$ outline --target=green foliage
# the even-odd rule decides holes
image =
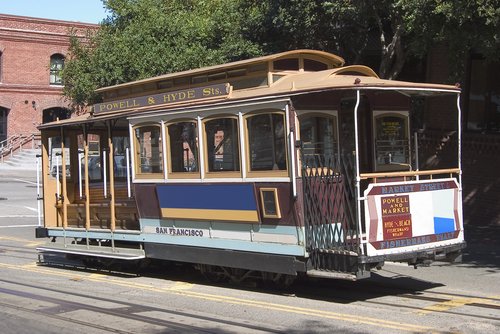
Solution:
[[[96,35],[91,38],[88,45],[73,37],[69,51],[70,55],[63,73],[65,84],[65,94],[77,104],[93,103],[97,101],[93,90],[97,88],[169,73],[261,55],[261,51],[257,44],[243,38],[240,29],[241,14],[236,9],[237,2],[228,0],[207,1],[197,0],[109,0],[103,2],[111,14],[104,21]]]
[[[183,70],[228,62],[260,55],[302,48],[318,49],[335,53],[345,58],[348,64],[366,64],[377,69],[381,77],[396,78],[408,59],[423,59],[436,42],[448,44],[451,68],[457,79],[463,71],[464,60],[469,52],[477,52],[491,59],[498,59],[500,48],[500,0],[209,0],[102,0],[110,14],[101,25],[101,29],[84,44],[75,37],[71,42],[70,53],[63,72],[66,95],[79,105],[96,101],[95,89],[102,87]]]
[[[348,63],[363,63],[376,68],[382,77],[396,78],[407,59],[424,58],[436,42],[446,42],[449,47],[450,63],[454,66],[453,71],[458,77],[463,71],[462,64],[466,54],[472,50],[493,59],[497,59],[500,48],[500,0],[309,0],[263,0],[261,1],[247,1],[245,6],[253,14],[248,17],[247,24],[252,35],[250,39],[258,41],[266,53],[301,48],[313,48],[335,53],[345,58]],[[374,57],[379,59],[378,64],[373,63]]]

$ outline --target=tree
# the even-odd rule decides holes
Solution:
[[[217,64],[260,55],[262,51],[256,43],[243,38],[239,28],[242,15],[237,9],[237,2],[229,0],[206,1],[200,0],[106,0],[102,1],[110,14],[102,23],[98,32],[89,38],[90,42],[86,43],[72,37],[69,52],[69,56],[63,72],[65,83],[64,94],[78,105],[96,102],[98,98],[94,92],[97,88],[188,69]]]
[[[71,42],[69,59],[63,72],[65,83],[65,94],[78,104],[93,103],[98,97],[93,93],[96,88],[198,67],[223,63],[260,55],[302,48],[318,49],[338,54],[346,59],[347,64],[365,64],[376,69],[382,78],[394,79],[400,74],[405,64],[412,59],[423,59],[435,43],[447,43],[454,82],[461,77],[465,57],[472,51],[480,53],[490,59],[498,59],[500,48],[500,0],[210,0],[102,0],[110,14],[87,45],[74,37]]]
[[[243,5],[249,13],[246,24],[251,35],[249,39],[258,41],[266,53],[301,48],[315,48],[339,54],[352,64],[366,63],[373,65],[367,58],[373,54],[379,57],[378,70],[380,77],[392,79],[398,76],[407,60],[413,58],[423,58],[435,43],[444,42],[448,44],[451,64],[455,65],[454,74],[459,76],[463,69],[460,65],[468,52],[475,50],[490,58],[497,58],[500,47],[500,0],[337,0],[333,1],[315,0],[264,0],[262,1],[248,1]]]

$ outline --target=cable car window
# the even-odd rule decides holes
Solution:
[[[87,138],[88,146],[88,173],[90,181],[99,181],[103,179],[102,172],[102,165],[101,161],[102,157],[102,154],[100,146],[100,135],[96,134],[88,134]],[[78,159],[80,162],[81,176],[83,181],[85,178],[85,171],[84,148],[84,141],[83,134],[77,135],[78,147]]]
[[[143,174],[163,173],[163,162],[162,147],[161,130],[160,126],[151,125],[149,126],[143,126],[135,128],[136,148],[136,163],[138,173]]]
[[[327,64],[314,60],[308,59],[304,59],[304,70],[307,71],[320,71],[328,69],[328,68]]]
[[[410,163],[409,141],[408,134],[408,114],[402,114],[386,113],[375,117],[375,155],[377,170],[381,171],[394,170],[411,170]]]
[[[273,69],[276,71],[295,70],[299,70],[299,59],[297,58],[285,58],[287,59],[282,59],[274,61],[273,65]]]
[[[197,127],[195,122],[182,122],[174,124],[168,126],[168,138],[170,157],[170,170],[172,173],[183,172],[199,172],[198,153],[198,144]]]
[[[63,167],[65,170],[67,180],[71,177],[70,168],[70,155],[69,153],[70,141],[68,137],[64,137],[64,146],[60,136],[56,136],[48,138],[49,155],[48,159],[49,161],[49,167],[50,175],[55,178],[61,177],[63,172]],[[64,154],[64,160],[63,157],[63,152]]]
[[[112,139],[114,152],[113,156],[114,162],[114,176],[117,178],[123,178],[127,177],[127,149],[131,148],[130,147],[130,140],[128,136],[114,136]]]
[[[233,171],[240,171],[239,140],[237,119],[233,118],[221,118],[208,121],[205,123],[206,145],[208,172]]]
[[[336,117],[310,116],[306,116],[300,119],[300,134],[303,145],[303,149],[302,150],[305,164],[312,167],[323,167],[332,166],[336,162],[338,151],[338,143]]]
[[[248,143],[249,147],[249,171],[255,171],[287,170],[286,157],[286,145],[284,124],[284,115],[281,113],[269,113],[267,114],[260,114],[247,118]]]

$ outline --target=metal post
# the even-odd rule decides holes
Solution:
[[[107,198],[107,162],[106,151],[107,150],[103,149],[102,156],[102,162],[103,174],[104,190],[103,188],[104,194],[104,198]]]
[[[458,93],[457,95],[457,99],[458,119],[458,160],[459,176],[459,180],[460,192],[462,189],[462,171],[461,164],[462,166],[461,159],[461,144],[462,146],[461,137],[461,128],[462,130],[461,121],[461,116],[460,97],[460,93]]]
[[[291,131],[291,118],[289,104],[287,103],[285,107],[285,112],[287,128],[290,130],[289,135],[289,143],[291,168],[292,188],[292,193],[294,198],[298,197],[297,196],[296,171],[296,163],[295,165],[296,160],[295,139],[295,135],[294,131]]]
[[[356,213],[356,218],[358,225],[358,237],[361,241],[362,228],[361,223],[361,203],[360,188],[360,184],[361,178],[360,180],[359,159],[359,143],[358,138],[359,134],[358,123],[358,110],[360,102],[360,92],[358,89],[356,92],[357,99],[356,97],[356,104],[354,110],[355,139],[355,147],[356,181],[356,204],[357,208]],[[362,253],[364,254],[364,250],[363,247],[360,247]],[[359,242],[362,243],[362,241]]]
[[[419,155],[418,138],[418,133],[416,130],[414,133],[415,157],[415,170],[418,171],[419,171]],[[416,178],[417,182],[419,180],[419,176],[417,173]]]
[[[126,162],[127,180],[127,184],[128,198],[131,198],[131,183],[130,166],[130,158],[129,153],[130,155],[129,149],[127,146],[126,151]]]
[[[84,157],[84,151],[83,153],[80,149],[78,152],[78,161],[79,187],[79,195],[81,200],[83,197],[83,189],[82,185],[83,181],[82,174],[82,164],[81,166],[82,157]]]
[[[37,155],[36,158],[37,171],[36,169],[37,177],[37,207],[38,223],[38,227],[40,227],[42,226],[41,221],[41,216],[40,199],[41,201],[40,192],[40,163],[41,155]]]
[[[168,179],[167,157],[167,149],[166,130],[165,123],[162,119],[161,122],[161,134],[163,139],[162,140],[162,159],[163,169],[164,179]]]
[[[240,141],[239,139],[240,152],[242,152],[241,156],[240,154],[241,160],[241,164],[242,164],[241,168],[242,174],[243,179],[246,179],[247,175],[247,159],[246,154],[242,154],[245,152],[244,140],[243,136],[244,132],[244,121],[242,112],[239,112],[238,115],[240,136],[239,137]]]
[[[198,116],[197,119],[198,140],[198,142],[199,148],[204,148],[205,142],[204,144],[203,132],[202,128],[203,124],[200,116]],[[200,176],[203,181],[205,178],[205,168],[202,166],[205,166],[205,156],[204,154],[200,152],[201,150],[199,149],[199,157],[200,163],[199,162],[200,168],[199,167],[200,172]]]
[[[57,201],[61,200],[60,199],[60,184],[59,167],[59,155],[60,157],[61,153],[56,153],[56,180],[57,188],[56,186]]]

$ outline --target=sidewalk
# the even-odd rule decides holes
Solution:
[[[0,163],[0,179],[26,179],[32,181],[36,181],[37,174],[36,167],[32,170],[15,168],[8,166],[2,166]]]

